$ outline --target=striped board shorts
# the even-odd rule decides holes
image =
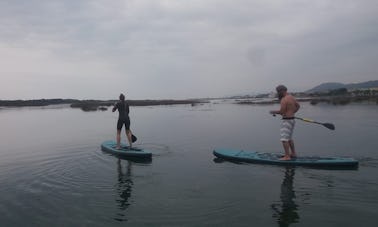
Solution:
[[[295,125],[295,120],[293,119],[282,119],[281,127],[280,132],[280,140],[283,141],[287,141],[292,140],[292,137]]]

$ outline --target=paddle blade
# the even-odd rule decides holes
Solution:
[[[136,136],[132,134],[132,143],[136,142],[137,141],[137,137]]]
[[[329,129],[331,130],[335,130],[335,126],[333,124],[329,123],[323,123],[323,127],[324,126]]]

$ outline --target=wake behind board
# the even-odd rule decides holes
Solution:
[[[268,153],[263,153],[251,151],[247,151],[230,149],[215,149],[212,153],[216,156],[223,159],[244,162],[256,163],[277,165],[294,166],[303,166],[323,168],[358,168],[358,161],[352,158],[334,157],[298,157],[287,161],[279,160],[283,155],[282,154]]]
[[[121,143],[121,149],[116,149],[116,142],[114,141],[106,141],[101,144],[102,151],[115,155],[117,155],[125,157],[147,158],[151,158],[152,157],[152,153],[143,149],[137,148],[134,147],[130,149],[126,144]]]

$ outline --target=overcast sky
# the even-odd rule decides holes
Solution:
[[[138,99],[215,97],[248,93],[273,91],[276,85],[283,83],[292,91],[304,91],[324,82],[352,83],[378,79],[378,4],[375,0],[203,0],[15,0],[0,0],[0,99],[67,98],[90,99],[116,99],[121,91],[130,99]]]

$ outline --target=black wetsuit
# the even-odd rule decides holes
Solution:
[[[130,130],[130,126],[129,109],[129,105],[124,101],[118,101],[114,107],[114,111],[118,108],[119,116],[117,124],[117,130],[121,130],[123,125],[125,125],[126,130]]]

